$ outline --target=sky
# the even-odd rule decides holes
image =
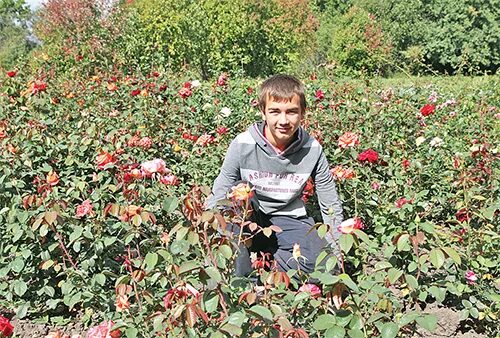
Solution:
[[[33,9],[37,8],[43,1],[44,0],[25,0],[28,5]]]

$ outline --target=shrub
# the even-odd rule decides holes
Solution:
[[[387,71],[391,61],[391,45],[382,30],[380,24],[376,21],[374,16],[359,7],[353,6],[349,11],[339,17],[334,17],[323,23],[324,26],[320,29],[320,43],[328,61],[333,62],[337,65],[344,68],[347,72],[354,73],[365,72],[369,74],[382,74]]]

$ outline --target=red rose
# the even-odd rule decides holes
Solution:
[[[0,332],[3,336],[4,337],[8,337],[12,335],[14,330],[14,328],[10,322],[10,320],[0,315]]]
[[[407,159],[403,159],[402,162],[402,166],[405,170],[406,169],[410,166],[410,161]]]
[[[141,90],[139,89],[135,89],[131,91],[131,96],[135,97],[136,96],[140,94],[141,92]]]
[[[7,74],[7,76],[11,78],[16,76],[17,72],[18,71],[8,71]]]
[[[461,208],[463,209],[458,210],[455,215],[456,219],[461,223],[465,222],[469,220],[470,220],[470,215],[466,208]]]
[[[434,113],[435,109],[435,106],[432,104],[425,104],[420,110],[421,114],[424,116],[428,116]]]
[[[358,160],[362,162],[376,163],[378,160],[378,153],[375,151],[371,149],[368,149],[358,155]]]
[[[323,91],[320,89],[316,91],[315,96],[316,100],[321,101],[319,100],[323,100],[325,96]]]

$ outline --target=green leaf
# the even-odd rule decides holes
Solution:
[[[381,332],[381,337],[384,338],[394,338],[396,337],[399,330],[399,328],[397,324],[393,323],[385,323],[382,325]]]
[[[145,270],[149,272],[150,271],[152,271],[155,267],[158,261],[158,255],[157,253],[149,252],[146,256],[145,258],[146,268]]]
[[[314,322],[313,323],[313,328],[319,331],[326,330],[331,328],[334,327],[335,323],[336,323],[335,316],[334,316],[330,314],[323,314],[319,316],[318,316]]]
[[[163,209],[166,213],[170,213],[177,209],[179,202],[179,200],[175,197],[166,197],[163,201]]]
[[[136,338],[138,335],[138,329],[134,327],[129,327],[125,330],[125,334],[127,338]]]
[[[96,283],[102,286],[104,285],[106,280],[106,276],[104,274],[100,273],[99,273],[94,276],[94,281],[95,279]]]
[[[193,270],[198,268],[199,267],[199,263],[197,261],[191,260],[192,261],[187,261],[181,264],[180,268],[179,269],[179,274],[182,274]]]
[[[219,303],[219,295],[215,294],[216,295],[212,295],[212,297],[204,301],[205,308],[205,311],[208,313],[212,313],[216,311]]]
[[[432,249],[429,255],[430,262],[438,269],[444,264],[445,258],[444,254],[442,250],[438,248],[433,248],[435,249]]]
[[[16,280],[12,282],[12,286],[14,293],[18,295],[19,296],[23,296],[27,290],[27,285],[24,281],[20,280]]]
[[[339,243],[341,248],[344,253],[348,253],[350,250],[354,242],[353,236],[350,234],[342,234],[339,239]]]
[[[20,319],[25,318],[27,314],[31,303],[27,302],[18,307],[16,311],[16,317]]]
[[[413,276],[408,274],[405,274],[405,279],[408,286],[414,290],[416,290],[418,287],[418,283],[417,279]]]
[[[451,259],[458,265],[460,265],[461,264],[461,260],[460,256],[456,250],[450,247],[444,247],[442,248]]]
[[[359,288],[358,287],[352,280],[349,275],[345,274],[340,274],[338,277],[341,279],[344,284],[352,290],[356,292],[359,292]]]
[[[422,327],[431,332],[435,330],[436,329],[438,320],[436,315],[431,314],[427,314],[416,318],[416,322]]]
[[[25,265],[25,264],[24,260],[20,257],[18,257],[12,261],[10,265],[11,268],[14,272],[19,273],[22,271]]]
[[[373,244],[366,233],[361,230],[355,229],[354,232],[355,235],[364,242],[369,245],[371,245]]]
[[[228,323],[227,323],[221,327],[220,328],[219,330],[231,336],[235,336],[237,337],[241,336],[243,332],[240,326],[238,326]]]
[[[409,241],[410,235],[405,233],[406,234],[402,234],[398,239],[397,244],[397,250],[400,251],[408,251],[410,250]]]
[[[388,278],[390,283],[393,284],[403,275],[403,271],[394,268],[390,268],[388,271]]]
[[[365,336],[363,332],[359,329],[352,329],[348,331],[348,333],[349,337],[354,338],[364,338]]]
[[[273,316],[271,311],[267,308],[263,306],[259,305],[255,305],[248,309],[247,311],[262,318],[271,322],[273,321]]]
[[[214,281],[218,283],[219,282],[222,280],[222,277],[220,273],[216,267],[210,266],[205,269],[205,271]]]
[[[339,326],[336,326],[329,328],[325,333],[324,337],[327,338],[344,338],[346,334],[346,332],[344,328]]]
[[[246,320],[247,318],[246,314],[244,312],[238,311],[240,312],[234,312],[233,315],[232,313],[228,319],[228,323],[241,327]]]

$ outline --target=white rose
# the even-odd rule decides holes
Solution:
[[[231,114],[231,109],[227,107],[223,107],[220,112],[220,115],[224,117],[229,117]]]
[[[426,138],[422,136],[421,136],[417,138],[416,141],[416,145],[418,146],[422,144],[424,141],[425,143]]]
[[[200,87],[201,85],[200,81],[197,80],[193,80],[191,83],[191,87],[194,88]]]
[[[444,142],[441,138],[437,137],[434,137],[430,142],[430,146],[435,147],[439,147],[443,145],[444,143]]]

